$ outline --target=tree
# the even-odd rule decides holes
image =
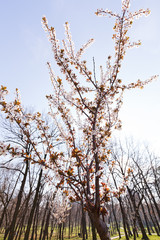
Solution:
[[[142,9],[133,13],[129,12],[130,0],[122,0],[121,16],[108,10],[97,10],[96,15],[116,17],[114,28],[113,40],[115,41],[115,55],[113,61],[110,55],[107,61],[107,68],[105,71],[100,67],[101,73],[100,80],[96,77],[95,63],[93,67],[93,72],[88,69],[86,61],[80,59],[85,49],[94,41],[91,39],[79,49],[79,51],[75,53],[68,22],[65,23],[65,30],[67,42],[63,40],[63,47],[61,48],[56,36],[55,28],[48,26],[46,17],[42,17],[42,23],[45,30],[48,33],[54,55],[55,60],[61,71],[64,76],[64,79],[55,76],[50,63],[48,65],[54,93],[47,97],[51,111],[50,112],[51,117],[56,121],[59,131],[58,140],[65,143],[65,147],[62,152],[55,149],[51,141],[49,127],[41,118],[40,113],[30,114],[24,113],[18,95],[12,104],[7,103],[4,96],[7,92],[6,87],[2,86],[0,92],[2,111],[6,114],[6,118],[16,123],[21,130],[25,138],[30,144],[32,150],[30,155],[26,154],[19,149],[3,143],[1,150],[2,153],[7,152],[13,154],[22,156],[34,163],[38,163],[47,168],[53,169],[59,178],[59,183],[56,185],[63,190],[72,202],[77,201],[81,201],[99,235],[101,240],[110,240],[109,228],[105,221],[105,216],[107,213],[105,206],[106,202],[110,201],[110,190],[108,186],[108,176],[105,176],[105,168],[110,162],[110,167],[114,166],[114,162],[110,161],[110,151],[108,143],[114,129],[121,129],[121,122],[119,118],[119,113],[123,100],[123,95],[126,90],[143,87],[157,77],[156,75],[145,81],[139,81],[126,85],[119,77],[119,72],[127,49],[135,46],[139,46],[140,42],[131,43],[127,34],[129,29],[132,25],[134,19],[144,15],[148,15],[151,11]],[[30,130],[31,122],[37,128],[36,133],[39,137],[33,138],[30,134]],[[45,146],[45,150],[42,154],[39,139],[41,140],[41,146]]]

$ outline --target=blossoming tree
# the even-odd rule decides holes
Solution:
[[[75,53],[74,45],[71,35],[68,22],[65,23],[65,27],[66,41],[62,40],[62,48],[56,37],[56,33],[54,28],[49,26],[46,17],[42,18],[43,27],[48,34],[54,55],[54,58],[61,71],[63,77],[55,76],[50,63],[48,63],[49,71],[53,87],[53,94],[47,96],[50,108],[50,114],[56,123],[59,130],[59,135],[57,140],[65,143],[65,147],[63,152],[56,152],[50,140],[49,128],[41,118],[40,114],[36,113],[32,115],[24,113],[21,109],[21,104],[17,97],[12,106],[6,102],[4,95],[7,91],[6,87],[1,86],[1,103],[2,109],[11,121],[16,121],[25,136],[26,141],[29,141],[32,147],[32,154],[23,156],[28,160],[44,165],[47,168],[53,169],[58,178],[57,187],[62,188],[71,201],[80,201],[88,213],[91,220],[97,230],[101,240],[110,240],[109,228],[106,224],[104,218],[107,213],[105,206],[106,202],[110,201],[110,193],[116,196],[124,192],[125,179],[117,192],[112,192],[108,185],[108,177],[105,173],[105,166],[110,164],[110,170],[114,165],[114,161],[110,161],[110,150],[108,146],[108,142],[112,135],[113,129],[121,129],[121,121],[119,118],[119,113],[123,100],[123,95],[126,90],[137,88],[142,88],[158,76],[154,76],[145,81],[139,81],[125,85],[119,77],[119,71],[127,49],[140,45],[140,41],[131,43],[127,34],[135,19],[143,15],[148,15],[151,11],[142,9],[133,13],[129,12],[130,0],[122,0],[121,16],[108,10],[97,10],[96,15],[109,16],[116,18],[114,29],[113,39],[115,43],[115,54],[112,59],[110,55],[107,60],[107,67],[105,70],[100,66],[101,76],[97,78],[94,67],[92,71],[88,69],[86,61],[81,59],[82,55],[88,46],[94,42],[92,38]],[[37,147],[37,141],[33,141],[28,129],[33,120],[37,127],[41,141],[45,146],[45,157],[41,152],[40,148]],[[22,155],[24,153],[3,143],[1,147],[1,153],[8,151],[12,153]],[[131,170],[127,170],[125,178],[127,180]]]

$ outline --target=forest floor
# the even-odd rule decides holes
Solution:
[[[148,236],[150,240],[160,240],[160,237],[159,236],[151,235],[153,236]],[[82,240],[82,238],[77,237],[74,237],[70,238],[70,240],[72,239],[73,240]],[[111,237],[112,240],[120,239],[119,238],[119,236],[114,236],[116,237]],[[3,240],[4,239],[2,234],[0,234],[0,240]],[[139,237],[135,238],[138,240],[141,240],[142,239],[140,235]],[[121,240],[125,240],[125,236],[122,236]],[[53,237],[52,240],[57,240],[57,238]],[[64,238],[64,240],[69,240],[68,238]],[[133,238],[130,238],[130,240],[133,240]],[[91,238],[87,239],[90,240],[91,240]],[[96,239],[99,240],[99,238]]]
[[[73,234],[70,238],[69,238],[65,236],[64,235],[64,240],[82,240],[82,237],[78,237],[78,236]],[[160,237],[154,234],[150,236],[148,234],[148,236],[150,240],[160,240]],[[119,239],[119,238],[118,234],[117,236],[112,236],[111,239],[114,240]],[[125,240],[126,239],[124,233],[122,233],[121,238],[121,240]],[[3,240],[4,238],[4,234],[0,233],[0,240]],[[139,233],[139,237],[135,238],[138,240],[142,239],[141,235]],[[57,240],[57,236],[53,236],[52,240]],[[92,236],[90,236],[89,235],[88,240],[92,240]],[[97,240],[100,240],[99,236],[98,238],[97,236]],[[131,237],[130,240],[133,240],[133,237]],[[23,237],[20,239],[23,240]]]

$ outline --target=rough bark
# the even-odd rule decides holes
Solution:
[[[90,217],[92,231],[92,240],[97,240],[97,236],[95,227],[91,218]]]
[[[82,205],[82,217],[81,222],[82,230],[82,234],[83,240],[88,239],[88,236],[86,224],[86,215],[84,211],[83,204]]]
[[[111,240],[110,235],[109,227],[106,224],[100,217],[96,212],[89,212],[89,216],[94,225],[101,240]]]

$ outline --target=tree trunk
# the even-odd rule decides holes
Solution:
[[[49,210],[47,215],[46,222],[44,230],[44,232],[42,240],[45,240],[46,239],[46,235],[48,240],[48,230],[49,224],[50,214],[50,210]]]
[[[151,200],[149,195],[148,194],[146,190],[146,194],[149,200],[151,209],[152,209],[152,214],[151,212],[152,220],[153,218],[156,225],[156,226],[155,230],[157,227],[158,231],[157,235],[160,236],[160,227],[157,217],[155,213],[155,209],[154,208]]]
[[[42,239],[43,230],[45,222],[46,215],[48,208],[49,202],[47,201],[44,212],[41,224],[41,229],[39,239],[40,240]]]
[[[20,173],[17,178],[16,182],[12,191],[10,195],[8,201],[7,199],[7,203],[5,200],[4,210],[3,208],[2,214],[0,220],[0,229],[3,222],[4,217],[7,213],[7,208],[11,200],[16,188],[18,182],[20,177],[21,173]]]
[[[90,217],[92,231],[92,240],[97,240],[97,236],[95,227],[91,218]]]
[[[140,171],[142,177],[144,181],[145,185],[147,188],[150,195],[152,199],[157,212],[159,218],[160,220],[160,210],[158,205],[156,201],[154,196],[153,195],[151,188],[150,188],[144,175],[142,170],[140,168],[136,162],[136,164],[137,166]]]
[[[148,211],[150,219],[151,219],[152,223],[157,234],[159,237],[159,231],[153,218],[152,214],[150,210],[150,208],[146,199],[147,198],[144,198]]]
[[[108,227],[105,222],[104,222],[96,212],[89,212],[89,216],[95,227],[98,233],[101,240],[111,240],[110,236],[110,232]]]
[[[82,216],[81,220],[82,234],[83,240],[88,239],[88,237],[86,225],[86,215],[84,211],[83,204],[82,202],[81,206],[82,204]]]
[[[25,235],[24,240],[28,240],[29,238],[30,229],[32,224],[34,213],[35,211],[38,198],[39,190],[41,185],[42,169],[40,171],[37,187],[36,190],[36,192],[33,203],[29,218],[28,220],[27,227]]]
[[[127,231],[126,220],[126,216],[125,211],[122,204],[122,200],[121,197],[118,198],[119,202],[122,216],[123,226],[125,234],[126,240],[129,240],[129,237]]]
[[[112,211],[115,221],[117,230],[119,235],[119,240],[121,237],[121,235],[120,230],[116,216],[114,207],[113,202],[113,198],[112,201]]]
[[[51,229],[49,239],[50,240],[52,239],[52,237],[54,229],[53,220],[51,222]]]
[[[71,210],[69,211],[68,224],[68,237],[70,240],[70,237],[71,233],[70,235],[71,231],[70,232],[71,228]]]
[[[22,218],[21,216],[20,223],[20,227],[21,225],[19,235],[17,239],[20,240],[21,238],[22,232],[23,234],[24,223],[26,215],[26,211],[23,211]],[[28,209],[28,206],[31,195],[32,189],[30,189],[30,190],[27,197],[26,202],[24,206],[24,209]]]
[[[141,205],[141,206],[144,217],[147,229],[149,235],[152,235],[150,229],[148,221],[148,217],[147,216],[142,202]]]
[[[26,167],[22,182],[21,187],[19,192],[17,201],[16,206],[12,220],[11,224],[8,230],[9,231],[6,231],[4,238],[5,240],[8,234],[9,234],[8,239],[9,240],[13,240],[14,238],[15,230],[15,226],[17,221],[17,217],[19,212],[19,206],[20,208],[23,193],[25,184],[27,178],[28,168],[29,164],[27,160],[25,163],[26,163]]]
[[[142,239],[149,240],[148,236],[147,235],[144,227],[140,216],[138,206],[137,208],[136,204],[134,196],[133,196],[131,191],[129,187],[127,185],[127,189],[132,203],[135,213],[135,215],[137,219],[139,226],[141,230],[142,235]]]

